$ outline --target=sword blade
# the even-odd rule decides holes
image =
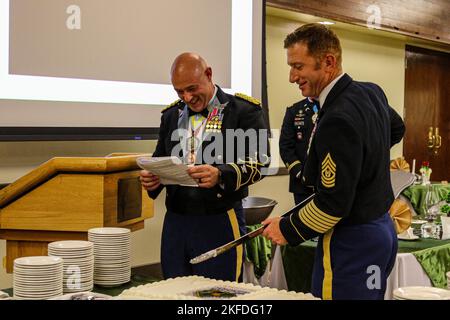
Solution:
[[[232,241],[228,243],[214,249],[204,253],[190,260],[190,264],[195,264],[203,262],[215,257],[235,247],[256,236],[263,232],[263,231],[267,225],[264,225],[252,231],[247,233],[239,238]],[[282,215],[282,217],[286,217],[299,209],[307,202],[314,197],[315,194],[312,194],[289,210]]]

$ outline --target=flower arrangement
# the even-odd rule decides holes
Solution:
[[[423,160],[422,165],[419,171],[421,173],[422,177],[422,185],[428,185],[430,182],[430,178],[432,170],[429,166],[429,162],[428,161],[424,161]]]

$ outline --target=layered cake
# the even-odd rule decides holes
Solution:
[[[179,277],[130,288],[125,290],[120,294],[119,298],[126,299],[142,299],[163,300],[206,299],[220,299],[243,300],[316,300],[315,296],[308,294],[257,286],[250,284],[210,279],[199,276],[188,276],[186,277]]]

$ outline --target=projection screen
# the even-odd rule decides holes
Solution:
[[[264,1],[260,0],[66,0],[42,0],[38,1],[20,0],[0,0],[0,140],[150,139],[155,138],[158,130],[162,108],[178,98],[170,83],[169,71],[172,61],[180,52],[191,51],[201,54],[213,69],[213,80],[227,92],[232,93],[241,92],[262,99],[263,36],[264,28],[263,9]]]

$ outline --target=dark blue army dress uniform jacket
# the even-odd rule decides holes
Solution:
[[[338,224],[354,225],[367,223],[381,217],[387,213],[394,199],[390,178],[390,147],[402,139],[404,131],[403,121],[389,105],[386,96],[380,87],[375,84],[354,81],[346,73],[332,88],[319,112],[318,123],[304,169],[302,182],[315,193],[314,198],[303,207],[299,212],[281,220],[280,227],[283,234],[289,244],[294,245],[328,231]]]
[[[223,118],[219,134],[223,139],[223,148],[215,149],[213,161],[207,164],[215,166],[221,171],[221,183],[211,188],[203,188],[174,185],[162,186],[152,192],[147,192],[154,200],[165,186],[166,188],[166,204],[167,210],[180,214],[186,214],[205,215],[223,213],[235,206],[237,202],[248,195],[248,186],[260,180],[263,176],[261,171],[270,164],[267,131],[263,116],[263,111],[258,101],[248,96],[238,94],[234,95],[225,94],[218,86],[216,96],[221,104],[226,104],[223,113]],[[172,134],[178,127],[179,118],[185,108],[185,103],[180,100],[163,110],[162,115],[158,141],[153,157],[171,156],[174,148],[180,150],[180,140],[173,139]],[[244,141],[236,139],[232,136],[227,137],[227,129],[240,129],[249,134],[256,134],[256,140],[248,139]],[[210,141],[204,140],[202,144],[203,152],[215,139],[210,137]],[[181,152],[178,157],[182,158]],[[205,164],[204,158],[201,163]]]
[[[303,194],[306,196],[309,195],[311,191],[301,184],[300,175],[303,168],[309,141],[319,108],[319,105],[308,99],[304,99],[285,109],[286,110],[282,125],[279,142],[280,155],[289,173],[289,192]]]

